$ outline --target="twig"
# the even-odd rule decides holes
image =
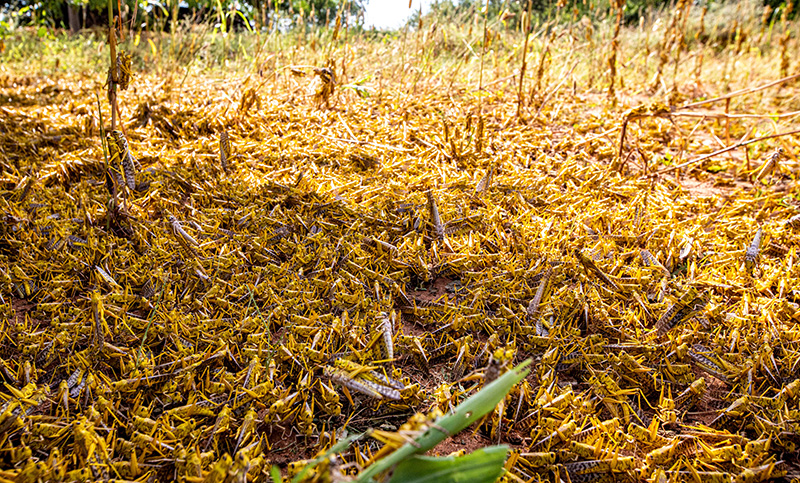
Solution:
[[[772,87],[779,84],[787,82],[800,77],[800,73],[798,73],[769,83],[764,85],[753,88],[749,88],[738,90],[723,96],[684,105],[677,109],[684,109],[692,107],[695,107],[720,101],[732,98],[738,96],[738,95],[749,94]]]
[[[621,126],[621,131],[618,152],[618,158],[621,162],[628,123],[633,120],[649,117],[668,117],[672,122],[671,115],[671,110],[664,106],[655,106],[655,109],[651,112],[635,112],[634,110],[628,111]]]
[[[689,117],[712,118],[720,118],[743,119],[751,118],[760,119],[782,118],[800,116],[800,111],[793,111],[788,113],[778,114],[757,114],[753,113],[737,114],[730,114],[722,112],[712,111],[707,111],[703,112],[676,112],[672,113],[672,117]]]
[[[675,166],[672,166],[656,172],[652,175],[657,175],[662,174],[688,166],[712,157],[735,149],[740,147],[749,145],[764,140],[800,133],[800,129],[790,131],[761,137],[744,142],[740,142],[700,157]]]
[[[607,136],[621,129],[621,126],[619,127],[612,128],[594,136],[590,138],[585,139],[575,144],[573,147],[576,148],[590,142]]]
[[[730,118],[726,117],[726,124],[725,129],[726,139],[726,143],[730,144]],[[726,98],[725,108],[725,112],[726,116],[729,113],[730,103],[730,98],[728,98],[727,100]]]
[[[489,87],[516,77],[517,73],[517,72],[512,73],[514,74],[500,78],[494,80],[482,86],[479,90],[485,90]]]
[[[751,161],[749,155],[749,149],[745,148],[745,153],[748,181],[752,182],[751,165]]]

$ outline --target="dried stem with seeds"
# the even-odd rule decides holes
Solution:
[[[521,110],[524,102],[523,93],[523,87],[526,68],[526,59],[528,47],[528,42],[530,34],[531,0],[528,0],[527,7],[527,11],[524,18],[523,27],[524,40],[521,61],[518,95],[517,111],[516,115],[518,119],[521,117]]]
[[[676,5],[670,18],[670,22],[664,33],[662,42],[659,48],[658,57],[659,60],[657,68],[656,74],[651,85],[651,90],[656,91],[661,85],[663,72],[669,60],[669,53],[674,46],[678,38],[678,28],[685,6],[689,0],[678,0]]]
[[[686,40],[685,33],[687,28],[686,25],[689,15],[689,11],[692,5],[691,2],[686,1],[681,5],[682,9],[678,12],[680,16],[678,21],[681,22],[680,28],[678,28],[675,34],[677,38],[676,39],[675,64],[673,74],[673,91],[677,92],[678,89],[677,84],[677,77],[680,64],[680,57],[682,52],[686,47]]]
[[[616,13],[616,18],[613,36],[610,49],[611,51],[608,59],[610,82],[608,92],[608,96],[612,103],[615,102],[615,83],[617,72],[617,54],[619,50],[619,38],[622,22],[625,0],[612,0],[612,5]]]
[[[110,66],[108,84],[108,98],[111,105],[111,130],[116,130],[116,114],[118,110],[116,107],[117,103],[116,94],[116,83],[118,76],[116,65],[116,59],[117,55],[116,50],[116,36],[114,24],[113,5],[112,0],[108,0],[108,18],[109,28],[108,37],[110,48]]]

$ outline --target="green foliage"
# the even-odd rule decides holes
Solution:
[[[532,361],[528,359],[489,384],[460,404],[451,413],[440,418],[425,431],[387,456],[377,461],[359,474],[356,483],[371,483],[374,477],[383,472],[394,469],[390,483],[491,483],[501,476],[508,447],[503,445],[483,448],[461,457],[436,457],[416,456],[432,449],[450,435],[457,434],[494,409],[510,390],[530,372],[529,366]],[[292,479],[292,483],[300,483],[308,472],[334,454],[342,451],[353,442],[369,433],[351,436],[341,441],[303,467],[300,473]],[[273,467],[271,471],[273,480],[278,482],[283,481],[278,474],[277,468]]]
[[[443,0],[432,4],[430,13],[424,16],[432,18],[443,18],[455,21],[463,21],[471,18],[475,14],[482,16],[488,4],[487,14],[489,19],[500,18],[503,26],[507,28],[517,29],[522,18],[528,7],[528,0]],[[564,0],[560,2],[548,0],[530,0],[530,6],[534,22],[542,22],[559,18],[565,21],[571,19],[575,13],[579,18],[585,15],[594,20],[607,14],[611,8],[610,0]],[[672,4],[672,0],[627,0],[624,7],[624,21],[629,24],[638,22],[640,17],[651,9],[666,9]],[[418,11],[413,14],[408,23],[412,26],[418,25],[419,17]],[[779,0],[764,0],[767,2]]]
[[[313,461],[306,465],[304,467],[291,481],[291,483],[300,483],[308,472],[321,462],[328,458],[336,453],[344,451],[349,445],[364,436],[361,434],[356,434],[348,437],[340,441],[331,447],[323,454],[314,459]]]
[[[389,483],[492,483],[500,477],[503,471],[503,465],[508,449],[505,445],[483,448],[475,451],[470,454],[458,457],[442,457],[414,456],[407,459],[398,464]]]
[[[503,399],[513,386],[523,379],[529,372],[530,358],[509,371],[457,406],[452,413],[442,417],[412,442],[408,442],[392,453],[373,464],[360,473],[357,481],[363,483],[371,482],[374,476],[390,469],[402,461],[416,454],[420,454],[432,449],[450,435],[455,435],[491,411]]]
[[[343,85],[342,84],[341,89],[350,89],[357,93],[361,98],[369,97],[372,93],[372,89],[364,84],[372,80],[372,76],[366,76],[352,83]]]
[[[790,4],[791,8],[787,16],[788,19],[795,19],[797,15],[798,10],[798,6],[796,1],[790,2],[785,1],[787,0],[763,0],[764,5],[768,6],[772,8],[772,19],[780,18],[782,14],[786,11]]]
[[[7,4],[0,7],[0,38],[5,38],[23,22],[25,18],[30,15],[31,7],[29,6],[20,7],[13,5]]]
[[[114,15],[119,15],[119,5],[129,21],[133,11],[137,11],[137,24],[144,23],[151,28],[163,28],[164,21],[174,14],[192,16],[196,14],[199,20],[220,21],[220,11],[228,21],[237,16],[248,30],[254,21],[264,15],[268,18],[278,18],[287,20],[294,25],[302,18],[304,22],[316,25],[332,24],[341,8],[346,4],[349,16],[355,20],[351,24],[361,25],[367,0],[249,0],[120,0],[119,3],[115,0],[113,4]],[[18,0],[0,5],[0,21],[8,24],[4,27],[10,30],[11,24],[5,17],[15,16],[21,25],[45,25],[49,27],[68,28],[67,9],[67,2],[87,12],[87,24],[82,27],[89,27],[94,24],[103,25],[107,24],[106,0]],[[5,31],[0,23],[0,35]]]

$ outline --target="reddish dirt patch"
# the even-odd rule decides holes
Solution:
[[[499,442],[490,440],[487,435],[482,433],[480,429],[476,431],[475,425],[452,437],[448,438],[426,454],[436,456],[445,456],[458,451],[463,450],[468,454],[478,449],[497,444],[503,444],[509,446],[512,450],[522,448],[523,436],[517,432],[507,433],[503,431],[502,436]]]
[[[736,189],[736,185],[731,186],[725,185],[720,185],[710,180],[700,180],[693,178],[682,178],[680,181],[680,185],[693,197],[698,198],[718,196],[722,197],[727,195]]]
[[[413,323],[413,315],[405,315],[401,312],[398,312],[398,328],[403,334],[416,336],[417,337],[421,337],[428,333],[423,327],[417,324]]]
[[[306,438],[297,434],[296,431],[289,429],[284,429],[276,425],[271,425],[266,432],[267,439],[271,447],[271,463],[284,467],[291,462],[303,459],[311,459],[317,455],[315,449],[317,442],[317,438]]]
[[[453,282],[452,279],[445,277],[437,277],[430,285],[427,290],[415,290],[408,293],[412,299],[424,302],[441,302],[444,300],[438,300],[444,296],[446,299],[448,295],[447,289],[447,285]]]
[[[709,397],[699,399],[695,410],[687,413],[687,423],[693,424],[698,423],[708,426],[720,415],[726,405],[720,400]],[[714,377],[710,376],[705,376],[708,388],[708,394],[723,394],[728,392],[729,388],[725,383]]]
[[[465,430],[465,431],[447,439],[438,445],[432,450],[428,452],[428,455],[437,456],[445,456],[457,451],[465,450],[467,454],[484,447],[489,446],[492,444],[487,438],[480,434],[473,431]]]
[[[11,303],[13,314],[12,319],[15,324],[24,323],[28,313],[36,307],[36,304],[24,299],[12,298]],[[28,317],[33,327],[37,328],[43,325],[48,325],[44,320]]]

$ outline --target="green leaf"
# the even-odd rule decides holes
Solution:
[[[403,461],[397,466],[389,483],[492,483],[500,477],[503,471],[503,466],[508,449],[506,445],[483,448],[475,451],[470,454],[458,457],[441,457],[413,456]]]
[[[250,22],[246,16],[239,10],[234,11],[229,14],[233,17],[237,15],[241,18],[245,26],[249,33],[253,34],[253,29],[250,24]]]
[[[457,406],[452,413],[442,417],[423,433],[416,437],[414,441],[405,444],[392,453],[376,462],[360,473],[356,481],[361,482],[371,481],[374,476],[389,469],[410,456],[428,451],[449,436],[455,435],[495,408],[498,403],[503,399],[513,386],[523,379],[531,371],[527,367],[532,363],[531,359],[527,359],[517,366],[483,388],[478,392]]]
[[[368,98],[371,94],[371,89],[365,86],[360,85],[356,84],[348,84],[341,87],[344,88],[348,88],[353,90],[362,98]]]
[[[338,442],[327,450],[323,455],[319,456],[304,466],[300,472],[290,481],[293,483],[298,483],[305,480],[302,480],[308,472],[321,462],[332,455],[343,451],[353,442],[361,438],[365,434],[362,433],[350,436]]]
[[[226,16],[221,2],[220,0],[216,0],[216,4],[218,11],[218,15],[220,20],[221,28],[222,32],[227,32]]]
[[[270,470],[270,474],[273,483],[283,483],[280,470],[277,465],[272,465]]]
[[[37,31],[37,36],[40,38],[44,38],[46,35],[47,37],[47,28],[43,26],[40,26]]]

